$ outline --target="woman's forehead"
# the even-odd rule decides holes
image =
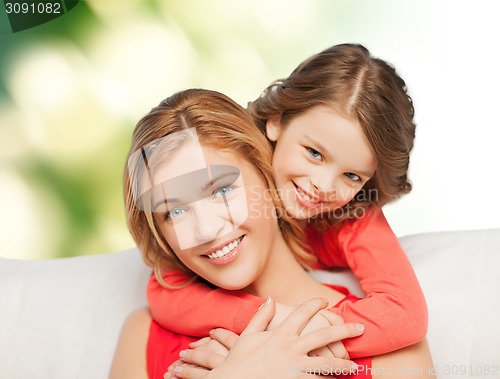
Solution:
[[[233,182],[241,175],[241,167],[245,166],[244,170],[248,170],[249,163],[242,159],[238,154],[208,146],[202,146],[194,129],[180,132],[155,140],[136,152],[134,162],[137,175],[133,174],[134,170],[129,170],[130,179],[137,182],[135,186],[132,186],[137,207],[144,210],[151,210],[155,208],[154,204],[163,202],[167,203],[169,199],[184,199],[188,198],[192,201],[205,194],[206,190],[199,190],[211,185],[215,180],[222,179],[226,182]]]

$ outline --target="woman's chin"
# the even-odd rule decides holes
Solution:
[[[207,280],[219,288],[231,291],[239,291],[244,289],[250,285],[256,278],[245,279],[244,275],[239,274],[239,275],[230,276],[228,275],[221,280],[221,278],[215,278],[212,280]]]

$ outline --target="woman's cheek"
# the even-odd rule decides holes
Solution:
[[[236,197],[228,202],[228,214],[233,225],[235,229],[245,223],[249,216],[249,209],[248,202],[245,190],[242,190]]]
[[[253,185],[247,192],[248,215],[248,219],[251,220],[260,219],[265,217],[269,217],[273,216],[275,207],[272,196],[270,190],[259,185]]]

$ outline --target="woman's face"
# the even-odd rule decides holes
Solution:
[[[235,154],[208,147],[199,148],[195,144],[189,143],[174,151],[173,158],[162,164],[154,173],[154,183],[163,183],[161,191],[162,195],[156,198],[153,211],[160,232],[179,259],[192,271],[218,287],[233,290],[245,288],[256,280],[264,268],[275,243],[281,236],[275,215],[275,206],[265,183],[249,163]]]
[[[279,193],[289,214],[296,219],[308,219],[322,213],[330,212],[347,204],[373,175],[376,168],[375,156],[357,120],[345,117],[331,107],[317,106],[294,118],[285,126],[281,126],[278,116],[267,121],[267,136],[276,143],[273,159],[274,176]]]

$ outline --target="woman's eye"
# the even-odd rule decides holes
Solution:
[[[313,158],[317,160],[322,160],[323,158],[322,154],[318,151],[310,147],[306,147],[306,148],[311,156]]]
[[[349,172],[344,174],[346,175],[345,176],[349,178],[351,180],[357,182],[361,182],[361,177],[356,174]]]
[[[164,214],[163,219],[165,221],[176,218],[180,216],[185,213],[186,210],[182,208],[175,208],[170,211],[168,211]]]
[[[217,196],[225,197],[230,194],[233,189],[232,186],[224,186],[219,188],[214,191],[214,195]]]

